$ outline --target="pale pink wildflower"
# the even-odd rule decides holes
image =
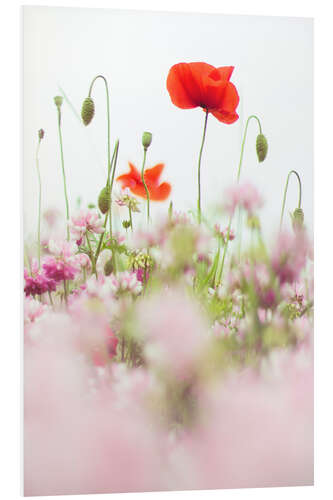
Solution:
[[[279,279],[280,284],[291,283],[298,280],[301,272],[305,266],[309,248],[307,239],[304,231],[292,235],[285,232],[280,234],[274,249],[272,256],[272,267]]]
[[[81,210],[77,216],[72,216],[71,221],[69,225],[70,231],[77,243],[79,245],[83,243],[87,232],[99,234],[104,233],[103,220],[98,216],[97,212],[89,210]]]
[[[263,203],[263,200],[256,188],[250,183],[244,183],[242,184],[237,184],[233,186],[228,189],[225,194],[225,201],[224,206],[225,210],[231,214],[233,214],[237,206],[242,208],[251,215],[258,209],[262,207]]]

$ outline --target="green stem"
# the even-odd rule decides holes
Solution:
[[[63,144],[62,140],[61,123],[61,114],[60,107],[58,107],[58,127],[60,146],[61,159],[62,171],[63,179],[64,191],[66,207],[67,232],[67,240],[69,241],[70,237],[69,228],[68,222],[69,224],[69,206],[67,190],[66,181],[66,177],[64,163]]]
[[[96,262],[94,256],[93,249],[92,251],[91,243],[89,239],[88,233],[87,231],[86,236],[87,242],[90,254],[90,256],[92,264],[92,272],[95,273],[97,279],[97,277]]]
[[[96,263],[101,249],[101,248],[105,231],[101,234],[99,241],[96,252],[95,257],[95,261]],[[105,228],[106,226],[109,212],[107,212],[105,216],[103,227]]]
[[[230,235],[231,226],[232,220],[232,216],[231,214],[229,220],[228,225],[227,238],[225,243],[223,253],[221,266],[218,274],[217,285],[221,284],[222,277],[223,273],[224,264],[226,256],[228,246]]]
[[[112,192],[115,174],[116,167],[117,163],[119,146],[119,138],[116,142],[112,158],[111,165],[113,165],[112,169],[112,173],[111,180],[109,178],[110,193],[111,199],[109,213],[109,219],[110,237],[112,240]]]
[[[130,205],[128,208],[129,212],[129,217],[131,230],[133,233],[133,226],[132,215],[132,211]]]
[[[247,134],[249,123],[251,119],[255,119],[257,121],[259,128],[259,132],[261,135],[262,131],[261,123],[259,119],[256,115],[250,115],[246,122],[241,148],[241,152],[238,166],[237,175],[237,184],[240,180],[241,169],[244,155],[244,151]],[[219,274],[219,283],[222,278],[226,252],[228,247],[230,234],[231,225],[233,216],[231,215],[229,220],[227,238],[224,248],[222,262]],[[237,234],[241,234],[240,223],[240,209],[238,213],[239,214],[238,221],[238,226]],[[239,246],[239,255],[240,253],[240,244]]]
[[[299,186],[298,208],[301,208],[302,194],[302,189],[301,180],[299,175],[295,170],[291,170],[288,174],[285,186],[283,200],[281,213],[280,220],[280,229],[281,231],[283,219],[286,201],[287,192],[289,183],[289,181],[291,174],[294,174],[297,178]]]
[[[144,154],[142,167],[141,174],[141,179],[144,186],[147,198],[147,221],[149,225],[150,215],[150,200],[149,193],[144,177],[144,172],[145,164],[146,160],[147,148],[144,148]]]
[[[95,82],[98,78],[101,78],[104,82],[106,91],[107,111],[107,143],[108,147],[107,154],[107,163],[108,171],[107,184],[109,184],[110,175],[111,169],[111,163],[110,159],[111,155],[110,150],[111,152],[110,141],[110,103],[108,85],[106,78],[102,75],[97,75],[93,80],[91,83],[88,96],[91,97],[91,94],[93,86]]]
[[[198,214],[198,221],[200,225],[201,223],[201,161],[204,144],[206,135],[208,116],[208,110],[207,108],[205,115],[204,127],[203,132],[202,140],[199,154],[198,165],[198,200],[197,204]]]
[[[38,252],[38,263],[40,269],[41,249],[40,243],[41,237],[40,238],[41,217],[41,192],[42,194],[41,179],[39,165],[39,152],[41,141],[40,137],[39,139],[36,154],[36,164],[38,179],[39,187],[39,191],[38,212],[38,226],[37,230]]]
[[[113,153],[111,163],[112,166],[114,164],[110,187],[111,191],[114,179],[116,165],[118,154],[119,140],[117,140],[116,143]],[[105,234],[105,230],[101,235],[99,241],[96,252],[95,259],[96,263],[102,246],[103,240]],[[110,208],[108,212],[106,213],[103,226],[105,229],[106,227],[109,214],[111,219],[111,210],[112,200],[111,198]],[[110,224],[110,238],[112,238],[112,221]]]
[[[247,135],[248,126],[251,119],[253,119],[257,120],[259,128],[259,133],[262,134],[262,129],[261,124],[259,118],[255,115],[250,115],[247,120],[244,132],[241,148],[241,152],[240,157],[237,174],[237,182],[239,182],[242,164],[243,160],[245,143]]]

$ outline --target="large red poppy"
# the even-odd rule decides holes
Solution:
[[[167,182],[159,183],[159,179],[164,168],[164,164],[160,163],[149,169],[145,170],[144,175],[145,182],[148,188],[149,196],[151,201],[163,201],[167,199],[171,191],[171,185]],[[122,175],[117,178],[117,181],[121,182],[123,188],[128,187],[133,194],[143,198],[147,198],[145,188],[142,182],[141,175],[137,168],[133,164],[129,162],[130,172]]]
[[[220,121],[227,124],[234,123],[239,117],[236,111],[239,101],[239,96],[236,87],[229,81],[234,68],[233,66],[221,67],[217,68],[204,62],[195,62],[191,63],[179,63],[171,67],[167,80],[167,88],[173,103],[178,107],[184,109],[189,109],[197,107],[201,107],[214,115]]]

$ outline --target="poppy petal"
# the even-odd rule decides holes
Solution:
[[[167,199],[170,194],[171,190],[171,186],[168,182],[164,182],[158,186],[151,189],[149,189],[150,199],[153,201],[163,201]]]
[[[223,111],[230,112],[235,112],[236,109],[239,103],[239,96],[236,87],[230,82],[228,82],[226,86],[224,91],[221,109],[223,109]]]
[[[174,105],[183,109],[189,109],[197,107],[200,100],[200,90],[193,76],[189,65],[185,63],[180,63],[171,67],[167,79],[167,89]]]
[[[157,184],[162,172],[164,168],[164,164],[160,163],[162,164],[158,164],[153,167],[144,171],[144,178],[147,184],[149,183],[150,184],[155,185]]]
[[[205,107],[204,99],[205,97],[205,89],[204,80],[215,68],[207,63],[199,62],[192,63],[179,63],[171,67],[167,80],[167,87],[172,103],[183,109],[188,109],[200,106]]]
[[[219,110],[221,111],[212,111],[213,116],[215,116],[219,121],[224,123],[227,124],[231,124],[235,122],[239,117],[239,115],[235,112],[227,112],[223,110]]]
[[[234,66],[224,66],[226,67],[221,67],[217,68],[217,70],[219,73],[221,80],[229,81],[234,69]]]

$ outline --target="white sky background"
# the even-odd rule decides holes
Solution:
[[[265,163],[258,164],[255,149],[255,141],[258,131],[256,122],[252,121],[249,127],[241,178],[253,181],[267,201],[260,214],[264,231],[268,235],[278,227],[284,186],[289,169],[295,169],[300,173],[303,185],[303,206],[307,226],[312,230],[313,101],[312,20],[299,18],[158,13],[93,9],[40,7],[24,7],[24,219],[26,233],[36,230],[38,190],[35,160],[38,130],[43,127],[45,134],[40,151],[40,164],[43,186],[43,208],[57,207],[64,211],[64,202],[57,125],[57,112],[53,100],[61,86],[79,113],[93,77],[101,73],[108,79],[110,87],[112,144],[119,137],[120,144],[117,174],[127,171],[129,159],[139,168],[142,161],[141,135],[146,130],[153,132],[153,141],[148,153],[147,168],[161,161],[166,164],[162,179],[171,182],[174,207],[179,210],[195,209],[197,197],[197,164],[204,119],[202,109],[181,110],[171,103],[166,87],[166,79],[170,67],[177,62],[203,61],[216,66],[234,65],[235,69],[231,79],[240,94],[239,119],[235,124],[226,125],[209,116],[206,142],[202,162],[202,207],[204,212],[216,202],[223,202],[223,190],[236,180],[242,135],[247,117],[251,114],[259,115],[269,146],[269,153]],[[93,121],[87,128],[82,125],[65,102],[62,109],[62,125],[66,173],[72,214],[78,195],[85,202],[95,202],[106,179],[106,112],[104,83],[99,79],[92,90],[97,112]],[[285,220],[289,225],[289,212],[298,205],[298,186],[295,177],[290,180],[285,216]],[[164,203],[151,203],[153,218],[159,210],[167,210],[169,200]]]

